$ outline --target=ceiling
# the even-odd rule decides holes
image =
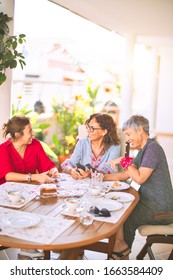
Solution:
[[[142,38],[150,37],[164,40],[173,40],[173,0],[77,0],[73,1],[69,0],[48,0],[55,3],[56,3],[65,8],[107,29],[115,31],[115,32],[125,36],[130,35],[134,35],[137,39]]]

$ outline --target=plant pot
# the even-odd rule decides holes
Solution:
[[[71,157],[71,154],[67,154],[69,155],[59,155],[58,158],[59,164],[61,164],[67,159]]]
[[[71,154],[67,155],[59,155],[58,158],[58,168],[59,172],[62,172],[61,164],[67,159],[71,157]]]

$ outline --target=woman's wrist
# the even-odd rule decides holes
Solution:
[[[50,170],[49,173],[53,178],[53,176],[57,171],[58,173],[58,169],[56,168],[54,168]]]
[[[73,168],[72,167],[68,167],[66,171],[67,174],[71,175]]]
[[[127,170],[130,165],[132,164],[133,160],[133,158],[131,157],[125,157],[121,159],[120,163],[123,169],[126,170]]]

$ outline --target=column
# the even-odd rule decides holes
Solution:
[[[7,80],[0,86],[0,144],[3,140],[2,135],[2,125],[10,118],[11,104],[11,94],[12,76],[12,70],[8,69],[6,72],[7,76]],[[11,17],[15,16],[14,15],[14,0],[7,0],[5,1],[1,1],[0,8],[1,6],[1,11]],[[13,21],[10,21],[9,24],[10,31],[12,34],[13,30]]]
[[[127,120],[132,114],[132,106],[133,86],[133,66],[134,54],[135,36],[131,35],[126,37],[126,49],[124,61],[124,70],[122,80],[122,84],[121,97],[119,125],[121,126],[123,122]]]

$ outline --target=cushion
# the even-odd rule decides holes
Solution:
[[[140,235],[145,236],[157,234],[166,235],[173,235],[173,222],[172,224],[166,225],[143,225],[138,228],[138,232],[139,230]]]

